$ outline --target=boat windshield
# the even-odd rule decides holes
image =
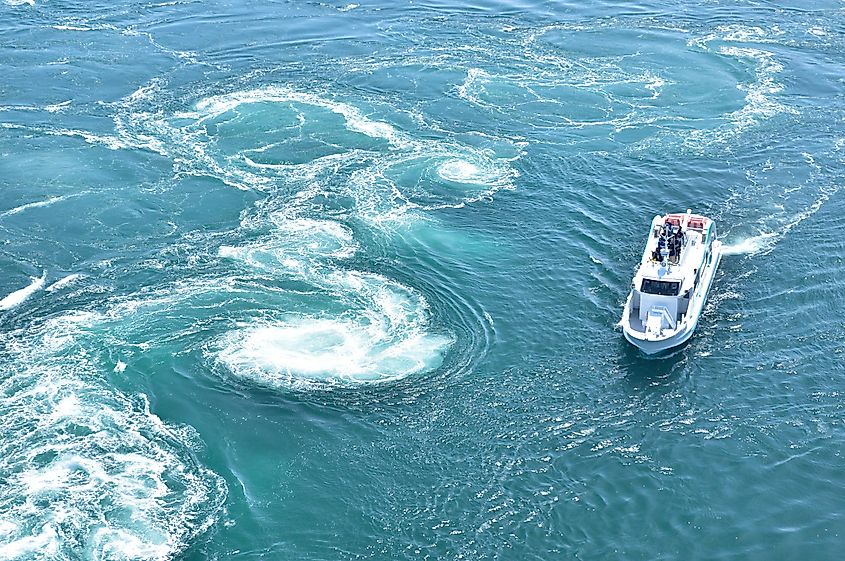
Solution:
[[[643,279],[641,289],[642,293],[670,296],[677,296],[680,288],[680,282],[676,281],[665,281],[649,279]]]

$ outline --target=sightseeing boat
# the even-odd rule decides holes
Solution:
[[[688,212],[654,216],[642,259],[632,282],[630,293],[626,301],[621,324],[625,338],[647,354],[654,354],[680,345],[691,337],[697,325],[721,258],[721,243],[716,238],[716,228],[712,219]]]

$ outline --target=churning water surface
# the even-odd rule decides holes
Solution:
[[[0,560],[401,559],[836,559],[845,543],[843,360],[843,165],[845,161],[845,4],[832,0],[777,5],[763,1],[544,2],[536,1],[416,2],[86,2],[8,0],[0,4],[0,272]],[[653,214],[688,208],[715,218],[727,250],[698,331],[689,344],[668,357],[647,360],[624,341],[616,325]]]

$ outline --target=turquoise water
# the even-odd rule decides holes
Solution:
[[[491,2],[192,2],[132,3],[5,0],[0,6],[0,240],[0,559],[298,559],[828,560],[838,558],[845,540],[843,259],[845,131],[845,9],[843,2]],[[727,249],[698,330],[689,344],[668,357],[647,359],[626,343],[616,325],[653,214],[688,208],[715,218]]]

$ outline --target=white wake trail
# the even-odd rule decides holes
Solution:
[[[756,254],[771,248],[777,240],[777,234],[773,233],[765,233],[747,238],[732,244],[725,244],[722,249],[722,255],[751,255]]]

